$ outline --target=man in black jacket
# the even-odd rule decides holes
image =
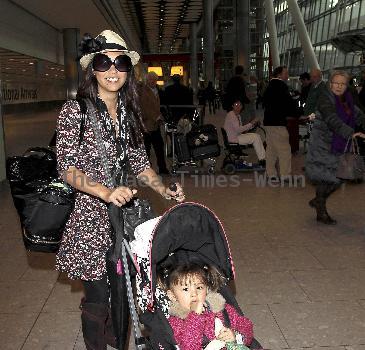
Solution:
[[[164,103],[170,106],[183,105],[193,105],[193,94],[191,90],[186,86],[181,83],[181,79],[180,75],[176,74],[171,77],[173,84],[166,87],[164,94]],[[173,115],[173,121],[177,123],[182,116],[186,115],[190,118],[194,111],[192,108],[175,107],[177,108],[172,107],[171,111]]]
[[[232,77],[228,82],[226,89],[226,98],[228,99],[229,103],[228,102],[228,107],[230,107],[233,102],[239,100],[243,106],[250,103],[250,101],[247,96],[246,93],[246,83],[243,76],[244,69],[243,66],[239,65],[235,67],[235,76]]]
[[[280,176],[284,180],[289,178],[291,174],[291,150],[289,142],[289,136],[287,128],[287,118],[297,116],[297,112],[295,102],[290,95],[288,86],[285,82],[289,79],[288,70],[285,66],[281,66],[274,69],[273,73],[273,77],[267,87],[263,96],[263,105],[265,109],[264,114],[264,124],[266,132],[267,149],[266,150],[266,169],[268,178],[277,178],[278,174],[275,166],[277,160],[279,160]]]

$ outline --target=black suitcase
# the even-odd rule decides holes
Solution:
[[[214,158],[219,156],[220,154],[220,148],[219,144],[211,144],[213,145],[202,146],[194,148],[191,151],[191,155],[194,161],[195,160],[201,160],[209,158]]]
[[[191,155],[193,160],[200,160],[217,157],[220,155],[220,147],[218,143],[218,136],[217,131],[214,125],[210,124],[205,124],[207,125],[202,125],[194,129],[187,134],[187,141],[190,149]]]
[[[185,162],[191,160],[191,156],[186,137],[186,135],[177,133],[179,134],[176,134],[174,140],[176,141],[174,142],[175,148],[175,154],[178,160],[178,162]]]
[[[206,124],[195,128],[188,133],[187,134],[187,141],[190,148],[194,148],[200,146],[214,145],[218,144],[218,136],[217,131],[214,125],[210,124]]]

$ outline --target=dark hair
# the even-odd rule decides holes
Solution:
[[[119,90],[122,101],[126,109],[127,122],[130,135],[129,141],[132,148],[139,148],[143,143],[143,138],[142,133],[145,129],[141,116],[141,111],[139,105],[139,100],[137,86],[137,81],[134,74],[133,66],[131,71],[127,73],[127,78],[121,89]],[[77,99],[89,98],[96,106],[96,102],[98,93],[98,84],[92,68],[92,60],[86,70],[84,78],[77,92]]]
[[[205,265],[201,265],[196,263],[189,263],[162,269],[158,273],[158,279],[164,290],[170,290],[172,286],[184,283],[194,276],[198,277],[211,291],[216,291],[226,283],[226,279],[219,271],[216,267],[212,266]]]
[[[244,103],[242,103],[242,101],[238,98],[232,98],[231,101],[227,107],[227,112],[229,112],[233,110],[233,106],[236,102],[240,102],[242,107],[242,110],[244,110]]]
[[[309,73],[307,72],[303,72],[305,73],[300,74],[299,79],[302,80],[310,80],[311,78]]]
[[[275,77],[275,78],[279,76],[283,71],[283,70],[287,68],[286,66],[278,66],[280,67],[276,67],[273,71],[273,77]]]
[[[244,67],[240,65],[237,65],[235,68],[235,74],[237,75],[241,75],[244,71]]]
[[[180,83],[181,78],[179,74],[175,74],[171,76],[172,81],[175,83]]]

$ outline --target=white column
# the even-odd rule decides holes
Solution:
[[[3,120],[3,108],[1,94],[2,88],[1,79],[0,81],[0,182],[4,181],[6,178],[6,170],[5,141],[4,133]]]
[[[300,42],[301,42],[305,60],[306,60],[310,68],[320,68],[309,36],[305,26],[304,20],[299,8],[298,4],[296,0],[287,0],[288,9],[296,28]]]
[[[213,0],[204,0],[203,5],[204,35],[204,64],[205,76],[206,82],[212,81],[214,85],[214,38],[213,15],[214,10],[213,5]]]
[[[267,25],[269,33],[269,44],[273,67],[275,68],[279,66],[280,65],[280,61],[278,48],[277,31],[276,27],[274,9],[273,4],[273,0],[265,0],[265,14],[267,22]]]
[[[190,26],[190,37],[189,41],[190,47],[190,74],[191,84],[195,97],[198,90],[198,72],[197,51],[197,24],[195,23],[191,23]]]

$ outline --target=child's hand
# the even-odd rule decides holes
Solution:
[[[233,331],[234,330],[228,329],[230,328],[223,327],[219,333],[217,337],[217,339],[223,341],[227,343],[229,342],[233,342],[236,340],[235,335]]]
[[[190,303],[190,310],[198,314],[201,314],[204,310],[205,306],[204,308],[204,303],[200,301],[194,301]]]

